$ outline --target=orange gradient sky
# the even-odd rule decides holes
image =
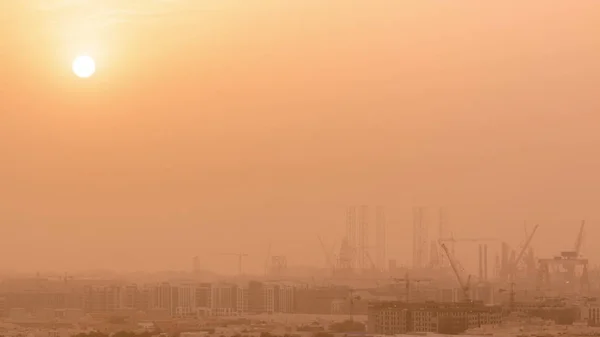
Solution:
[[[292,0],[84,1],[0,0],[0,220],[2,268],[25,270],[72,270],[94,268],[139,269],[191,269],[191,257],[198,254],[206,267],[225,272],[236,272],[235,258],[214,256],[222,252],[248,252],[247,271],[261,271],[269,242],[273,242],[272,254],[287,255],[291,264],[325,264],[316,234],[333,246],[343,236],[345,207],[351,204],[385,205],[388,219],[388,254],[402,262],[410,261],[412,205],[445,206],[455,236],[489,236],[491,230],[515,246],[523,238],[523,220],[541,225],[533,245],[545,256],[573,245],[580,219],[588,219],[588,253],[600,252],[589,243],[600,231],[600,155],[600,114],[600,1],[502,1]],[[77,79],[70,70],[73,57],[85,51],[96,59],[97,73],[89,79]]]

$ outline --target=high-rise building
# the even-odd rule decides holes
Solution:
[[[487,306],[480,302],[445,303],[437,302],[405,303],[407,302],[392,302],[371,303],[368,310],[368,332],[378,334],[403,334],[407,332],[432,332],[446,334],[458,334],[470,328],[474,328],[483,325],[491,325],[500,324],[502,319],[502,309],[498,306]]]
[[[294,300],[295,290],[293,286],[285,284],[280,284],[275,286],[275,290],[274,297],[275,295],[274,311],[280,313],[293,313],[294,311],[295,302]]]
[[[233,304],[237,294],[233,294],[233,285],[225,283],[218,283],[213,285],[211,295],[212,309],[224,308],[233,308]]]
[[[111,312],[122,308],[122,295],[123,294],[122,287],[117,285],[111,285],[107,286],[86,286],[84,289],[84,311],[92,313]]]
[[[238,285],[236,286],[235,287],[235,292],[236,296],[235,301],[235,307],[234,307],[237,314],[242,315],[248,312],[249,308],[248,297],[248,287],[246,286],[242,286]]]
[[[248,285],[248,312],[253,313],[262,313],[266,312],[265,308],[265,304],[264,285],[262,282],[254,281],[250,281]]]
[[[180,284],[171,288],[172,292],[171,315],[174,317],[192,317],[196,315],[196,289],[195,285],[191,284]]]
[[[196,288],[196,307],[199,308],[210,309],[212,306],[212,283],[199,283]]]
[[[275,311],[275,286],[271,284],[267,284],[263,286],[263,312],[268,313],[274,313]]]
[[[123,287],[122,291],[121,302],[121,308],[133,310],[134,309],[138,309],[138,304],[139,290],[137,285],[133,284],[134,285],[128,285]]]
[[[161,284],[154,285],[150,287],[149,305],[149,309],[156,310],[166,310],[170,311],[172,306],[172,286],[168,283],[159,283]]]

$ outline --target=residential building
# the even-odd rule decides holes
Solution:
[[[121,308],[122,288],[118,285],[109,285],[105,286],[88,286],[84,287],[84,309],[86,312],[93,313],[112,312]]]
[[[172,317],[194,317],[196,314],[196,286],[192,284],[182,284],[175,286],[171,287],[172,292],[171,313]]]
[[[368,328],[370,333],[383,334],[402,334],[408,332],[418,332],[422,333],[429,332],[449,334],[459,333],[471,328],[478,327],[482,325],[493,325],[501,323],[502,311],[500,307],[485,306],[482,302],[443,303],[437,302],[410,303],[394,301],[390,302],[373,303],[369,306],[368,315]]]
[[[263,312],[268,313],[274,313],[275,311],[275,286],[272,284],[268,284],[263,286]]]
[[[250,281],[248,285],[248,312],[253,313],[261,313],[266,312],[265,307],[265,298],[264,285],[262,282],[254,281]]]
[[[275,299],[275,303],[274,311],[280,313],[293,313],[295,304],[294,302],[295,294],[294,287],[290,285],[285,284],[275,285],[275,294],[274,292]]]
[[[138,309],[139,299],[138,301],[139,294],[139,290],[137,285],[133,284],[131,285],[127,285],[123,287],[121,301],[122,299],[121,308],[123,309],[127,309],[131,310]]]
[[[236,311],[238,315],[242,315],[248,312],[249,308],[248,295],[248,287],[244,286],[237,285],[235,288],[235,293],[236,297],[235,302],[235,311]]]
[[[150,286],[149,293],[149,309],[171,310],[172,297],[171,290],[172,292],[171,285],[168,283],[155,284],[157,285]]]

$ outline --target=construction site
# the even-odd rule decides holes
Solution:
[[[344,226],[337,243],[332,245],[317,237],[327,268],[301,275],[292,273],[286,255],[273,254],[269,244],[264,267],[264,284],[280,289],[294,288],[288,312],[297,314],[340,315],[368,318],[367,326],[370,332],[378,334],[394,334],[412,331],[420,332],[456,333],[489,325],[499,325],[511,320],[521,322],[535,319],[560,325],[575,326],[583,322],[590,326],[600,326],[600,303],[595,300],[600,293],[599,270],[592,268],[583,253],[586,225],[585,221],[574,221],[571,239],[567,235],[564,245],[572,247],[549,256],[536,254],[536,237],[545,229],[543,225],[526,226],[523,235],[510,243],[492,235],[484,237],[455,235],[450,229],[444,209],[438,208],[414,207],[411,214],[412,228],[402,225],[402,234],[408,234],[412,240],[410,260],[406,259],[400,262],[388,255],[405,256],[395,251],[391,254],[388,249],[395,240],[388,242],[386,214],[384,206],[349,206],[345,212]],[[248,255],[244,253],[224,253],[236,264],[238,275],[235,280],[245,280],[252,276],[243,274],[243,261]],[[194,258],[194,269],[198,269],[198,261]]]
[[[486,307],[497,307],[504,316],[511,313],[548,319],[561,324],[572,324],[579,321],[592,321],[588,314],[597,308],[596,295],[600,293],[597,278],[590,276],[599,274],[597,270],[590,270],[588,259],[582,255],[582,247],[585,236],[585,221],[580,221],[572,238],[572,249],[558,252],[553,256],[537,256],[534,244],[536,234],[544,229],[537,225],[527,230],[521,242],[513,246],[497,238],[491,237],[456,237],[452,234],[446,235],[444,209],[436,209],[437,219],[435,223],[425,221],[427,209],[423,207],[413,208],[412,265],[400,266],[395,259],[388,259],[386,255],[386,225],[384,207],[378,206],[372,216],[369,206],[350,206],[346,213],[346,227],[337,252],[333,254],[328,252],[322,240],[321,244],[331,275],[329,284],[344,285],[356,291],[370,287],[377,288],[381,294],[391,295],[396,299],[386,301],[384,296],[370,300],[369,316],[378,317],[374,311],[392,312],[419,307],[432,309],[436,304],[447,309],[449,303],[479,303]],[[468,257],[477,260],[476,268],[466,269],[456,253],[459,247],[468,249]],[[374,226],[375,239],[371,240],[369,235],[372,222]],[[390,332],[389,327],[381,326],[375,332]],[[410,331],[410,324],[395,333]],[[401,319],[407,322],[409,315]]]

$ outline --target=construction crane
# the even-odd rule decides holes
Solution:
[[[511,283],[514,278],[516,271],[518,265],[529,247],[532,240],[539,226],[540,225],[536,225],[533,229],[531,233],[529,235],[519,253],[516,257],[513,263],[509,266],[510,268],[510,272],[509,276],[511,279]]]
[[[74,278],[73,276],[69,275],[65,272],[64,275],[63,280],[65,284],[68,283],[69,280],[73,280]]]
[[[372,271],[376,271],[377,269],[376,265],[373,260],[369,252],[367,251],[365,251],[365,255]]]
[[[509,277],[509,310],[513,308],[515,300],[515,279],[517,267],[523,257],[528,249],[535,234],[539,226],[540,225],[535,225],[532,231],[529,235],[519,253],[516,257],[514,261],[509,267],[509,272],[510,270]]]
[[[412,287],[410,286],[414,283],[427,282],[433,281],[430,279],[411,279],[407,271],[404,278],[392,278],[392,280],[396,283],[405,283],[406,297],[406,302],[410,304],[411,298],[411,291]]]
[[[450,251],[453,255],[455,252],[455,244],[458,242],[471,242],[475,243],[484,242],[494,242],[501,241],[497,238],[486,237],[480,238],[455,238],[453,234],[451,232],[450,237],[446,238],[441,238],[437,241],[440,242],[446,242],[450,243]]]
[[[237,256],[238,258],[238,275],[242,275],[242,272],[243,258],[248,256],[248,254],[244,253],[223,253],[219,255]]]
[[[349,304],[348,308],[349,320],[353,322],[354,316],[354,305],[355,301],[359,301],[363,299],[360,295],[356,295],[355,292],[360,291],[369,291],[373,288],[354,288],[350,287],[348,290],[348,294],[345,298],[335,296],[331,296],[317,297],[317,299],[332,300],[341,300],[345,301]]]
[[[348,297],[350,306],[349,309],[349,316],[350,321],[353,321],[354,315],[354,301],[356,300],[360,301],[361,299],[361,297],[359,296],[355,296],[354,293],[355,291],[360,290],[370,290],[368,289],[356,289],[352,288],[350,289],[349,298]]]
[[[470,301],[469,291],[470,287],[470,281],[471,275],[469,275],[466,282],[463,279],[459,270],[459,266],[453,255],[451,254],[449,250],[443,242],[438,242],[446,255],[459,284],[464,295],[465,301]]]
[[[335,265],[332,260],[331,256],[326,247],[321,237],[319,235],[318,238],[325,257],[327,265],[331,270],[333,274],[335,271]]]

